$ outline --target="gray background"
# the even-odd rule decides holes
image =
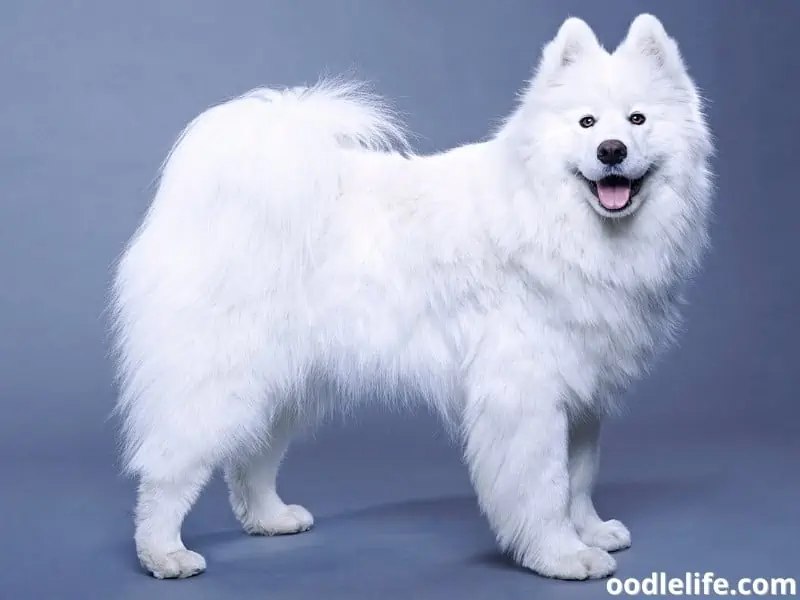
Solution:
[[[314,532],[289,538],[255,539],[240,534],[218,481],[211,486],[187,521],[184,538],[209,559],[210,572],[191,581],[157,583],[138,571],[131,543],[133,484],[117,475],[113,424],[107,419],[114,395],[104,336],[103,312],[110,266],[145,210],[156,170],[181,127],[201,109],[257,85],[311,83],[322,70],[336,73],[354,68],[405,111],[422,152],[482,138],[492,121],[508,113],[543,44],[569,14],[587,19],[607,46],[616,46],[633,16],[644,10],[655,12],[678,40],[695,77],[711,100],[710,117],[719,142],[715,248],[693,291],[686,336],[652,376],[629,392],[629,412],[608,430],[598,502],[604,516],[621,518],[633,529],[634,547],[618,556],[620,577],[708,570],[728,577],[800,575],[797,374],[799,318],[797,154],[800,57],[800,3],[793,0],[621,1],[441,0],[109,1],[4,1],[0,17],[0,569],[0,598],[225,598],[501,598],[506,597],[601,598],[604,583],[555,583],[514,568],[496,554],[488,527],[479,515],[458,453],[428,416],[365,413],[357,423],[330,425],[291,453],[282,480],[286,499],[306,504],[319,519]]]

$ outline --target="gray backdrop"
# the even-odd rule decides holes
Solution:
[[[331,424],[291,453],[282,480],[286,499],[306,504],[319,519],[314,532],[290,538],[256,539],[240,535],[219,481],[210,487],[187,522],[185,539],[209,559],[209,573],[182,583],[155,582],[138,571],[130,537],[133,484],[117,475],[113,424],[107,420],[114,394],[104,335],[104,305],[110,266],[146,208],[157,168],[182,125],[205,107],[260,84],[293,85],[352,68],[395,101],[419,136],[418,150],[430,151],[478,139],[512,107],[515,92],[529,74],[541,47],[568,14],[584,17],[608,46],[617,45],[631,19],[644,9],[656,13],[679,41],[693,74],[710,99],[710,117],[719,142],[715,248],[691,295],[687,335],[653,375],[629,393],[629,411],[608,430],[598,502],[604,516],[622,518],[633,530],[634,546],[618,556],[620,577],[712,571],[731,577],[800,575],[797,374],[800,292],[797,174],[800,2],[793,0],[621,1],[441,0],[103,1],[11,0],[3,3],[0,18],[0,512],[0,598],[199,598],[491,598],[504,597],[601,598],[604,583],[555,583],[514,568],[496,554],[489,529],[478,513],[457,449],[448,444],[428,415],[363,414],[359,423]]]

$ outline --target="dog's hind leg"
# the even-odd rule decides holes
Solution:
[[[135,445],[128,462],[128,468],[139,476],[140,481],[135,516],[135,539],[138,558],[143,567],[156,578],[185,578],[204,571],[206,564],[202,556],[186,548],[181,537],[182,522],[216,467],[238,454],[246,452],[263,433],[263,409],[250,386],[237,386],[235,382],[221,378],[203,386],[193,386],[192,391],[184,396],[155,398],[149,395],[140,399],[128,419],[136,433],[129,441]]]
[[[140,481],[137,505],[135,512],[136,531],[135,536],[138,557],[142,566],[156,578],[161,579],[190,577],[204,571],[206,567],[205,559],[201,555],[186,548],[181,538],[181,527],[183,521],[212,472],[211,466],[198,464],[170,477],[151,477],[144,475]]]
[[[231,505],[235,515],[247,533],[255,535],[275,535],[299,533],[312,528],[314,521],[312,514],[300,505],[285,504],[279,495],[277,489],[277,476],[283,458],[299,423],[296,417],[285,412],[272,421],[264,446],[259,451],[237,458],[228,465],[225,471],[225,478],[228,484]]]

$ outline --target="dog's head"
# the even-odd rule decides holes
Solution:
[[[622,218],[633,214],[649,197],[651,189],[693,169],[703,169],[712,146],[705,122],[700,97],[685,67],[676,43],[667,34],[657,18],[644,14],[633,21],[625,39],[612,54],[602,48],[590,27],[580,19],[570,18],[563,24],[555,38],[544,48],[540,63],[523,101],[523,111],[528,116],[522,122],[534,141],[530,145],[531,168],[555,169],[561,176],[575,178],[586,201],[604,218]]]

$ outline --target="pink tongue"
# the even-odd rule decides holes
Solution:
[[[601,205],[608,210],[619,210],[626,206],[630,199],[630,180],[616,179],[612,182],[602,181],[597,181],[597,187],[598,197]]]

